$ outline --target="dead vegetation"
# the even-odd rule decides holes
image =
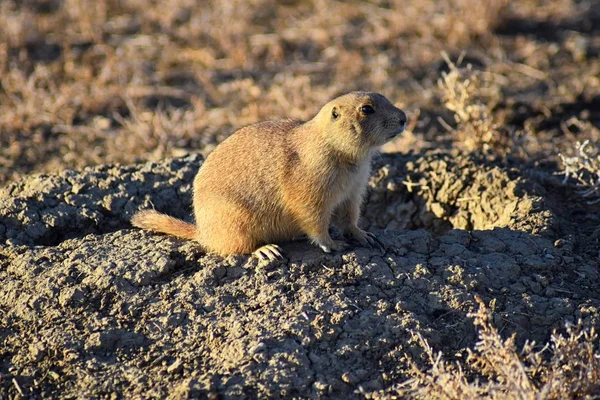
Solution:
[[[401,394],[420,399],[548,399],[595,398],[600,390],[600,351],[598,337],[594,327],[584,328],[581,321],[576,325],[567,324],[565,334],[554,332],[549,343],[542,347],[537,346],[535,342],[526,342],[521,351],[517,351],[514,335],[504,340],[494,325],[492,313],[481,299],[476,298],[479,306],[477,311],[469,315],[478,329],[478,340],[472,349],[467,349],[466,368],[462,363],[445,361],[442,352],[435,352],[421,335],[417,337],[427,355],[429,367],[423,372],[414,361],[410,361],[413,378],[403,384]]]
[[[504,121],[500,120],[492,111],[494,106],[499,100],[501,95],[499,85],[494,82],[491,74],[473,68],[471,64],[461,67],[462,57],[455,63],[451,61],[447,54],[442,53],[449,70],[442,72],[442,76],[438,81],[438,87],[441,93],[441,98],[446,108],[454,113],[454,120],[457,128],[452,128],[440,118],[440,122],[455,134],[458,144],[464,147],[467,151],[483,150],[484,152],[493,151],[505,153],[508,145],[512,144],[507,134],[503,131]]]
[[[575,154],[571,157],[560,154],[563,165],[563,169],[562,173],[564,176],[563,184],[570,180],[575,181],[578,193],[586,200],[588,204],[594,204],[600,202],[600,148],[597,143],[592,143],[588,140],[575,143]]]
[[[553,77],[539,70],[550,62],[548,46],[532,37],[498,35],[513,18],[536,18],[561,22],[570,15],[585,14],[585,5],[555,0],[543,2],[543,14],[536,0],[524,0],[520,2],[454,0],[410,2],[400,1],[346,2],[253,0],[232,2],[177,0],[164,7],[161,3],[144,0],[26,1],[7,0],[0,3],[0,107],[0,184],[31,171],[53,171],[102,163],[129,162],[166,157],[188,151],[209,151],[237,127],[264,119],[282,117],[309,119],[318,107],[337,94],[356,89],[379,90],[411,114],[413,131],[388,149],[424,148],[444,139],[445,131],[437,122],[440,111],[435,88],[443,50],[454,60],[463,49],[468,49],[469,60],[488,65],[492,73],[506,73],[513,85],[513,75],[523,80],[519,85]],[[569,36],[568,57],[586,58],[588,53],[574,33]],[[496,124],[480,136],[484,144],[495,143]],[[577,88],[594,88],[595,67],[586,68],[589,79]],[[499,123],[508,119],[495,112],[486,116]],[[468,132],[464,133],[468,148],[478,146]],[[177,122],[177,129],[165,122],[170,119]],[[576,93],[569,89],[558,97]],[[512,46],[519,49],[513,56]]]

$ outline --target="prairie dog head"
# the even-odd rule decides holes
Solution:
[[[358,157],[365,155],[373,149],[380,146],[403,132],[406,124],[407,118],[405,113],[396,107],[386,98],[382,95],[374,92],[351,92],[333,100],[323,107],[315,119],[320,123],[321,131],[327,144],[344,153]]]

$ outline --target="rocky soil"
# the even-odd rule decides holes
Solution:
[[[32,175],[9,185],[0,192],[0,336],[0,398],[109,398],[129,397],[160,398],[393,398],[408,377],[408,356],[418,362],[426,357],[419,335],[448,359],[461,362],[476,340],[475,328],[467,313],[474,310],[477,295],[492,307],[494,322],[503,335],[516,334],[518,344],[527,339],[547,343],[553,330],[580,319],[588,326],[598,326],[600,317],[600,267],[598,256],[598,207],[574,204],[550,175],[541,177],[511,167],[456,153],[429,152],[421,154],[389,154],[377,158],[363,215],[364,227],[377,234],[382,249],[356,247],[328,256],[302,240],[284,245],[288,257],[282,262],[263,262],[247,256],[219,257],[204,253],[193,243],[132,228],[127,221],[137,209],[153,207],[182,218],[190,218],[191,182],[203,159],[198,156],[127,166],[106,165],[51,175]]]

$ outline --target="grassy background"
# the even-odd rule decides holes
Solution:
[[[496,123],[504,125],[504,132],[519,136],[519,149],[508,152],[526,162],[555,159],[558,151],[569,151],[575,139],[598,139],[600,95],[600,7],[594,1],[544,0],[457,0],[301,1],[287,0],[211,1],[174,0],[168,3],[146,0],[8,0],[0,2],[0,131],[0,185],[29,172],[49,172],[95,164],[149,160],[196,151],[206,153],[238,127],[261,120],[285,117],[308,119],[331,97],[355,89],[380,91],[411,115],[410,131],[384,150],[392,151],[458,145],[466,139],[447,129],[439,118],[454,128],[453,114],[446,109],[436,81],[447,68],[441,52],[487,73],[488,91],[481,93]]]

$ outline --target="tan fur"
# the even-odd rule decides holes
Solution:
[[[196,226],[194,225],[178,219],[158,212],[154,210],[144,210],[136,213],[131,220],[132,225],[159,232],[165,233],[184,239],[194,240],[196,236]]]
[[[223,255],[250,253],[262,245],[290,240],[303,232],[326,252],[339,248],[327,231],[335,215],[337,225],[361,243],[369,242],[367,234],[358,227],[360,209],[369,176],[372,155],[376,148],[403,131],[406,115],[380,94],[367,92],[353,92],[335,99],[323,107],[314,118],[306,122],[287,120],[268,121],[248,126],[237,131],[217,147],[206,159],[194,181],[194,198],[195,226],[153,211],[142,211],[134,216],[132,223],[136,226],[198,241],[206,249]],[[361,110],[364,105],[370,105],[376,111],[369,115]]]

